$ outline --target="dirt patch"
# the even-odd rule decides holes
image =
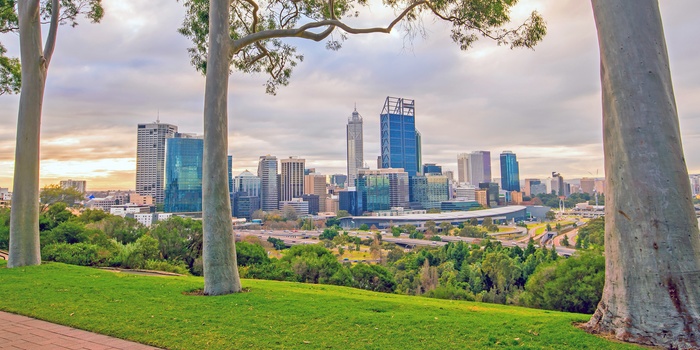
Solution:
[[[194,289],[196,290],[184,291],[182,293],[183,295],[194,296],[206,296],[205,292],[204,294],[204,289]],[[243,287],[240,293],[245,293],[250,292],[250,288],[246,287]]]
[[[178,276],[183,276],[185,275],[175,273],[160,271],[151,270],[135,269],[124,269],[109,267],[101,267],[98,269],[119,273],[123,273],[140,275],[157,276],[169,277]]]

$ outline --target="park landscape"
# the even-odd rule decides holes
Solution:
[[[386,27],[355,28],[342,21],[343,16],[367,4],[363,2],[274,2],[265,8],[255,1],[184,1],[189,13],[180,32],[193,40],[192,63],[206,72],[204,115],[204,207],[202,223],[178,223],[193,232],[201,225],[201,241],[195,242],[192,233],[170,242],[172,228],[148,234],[124,222],[107,230],[108,219],[87,211],[75,216],[59,204],[40,209],[38,161],[42,99],[59,24],[74,21],[80,14],[98,22],[103,12],[99,1],[52,1],[7,2],[2,31],[19,31],[22,61],[2,61],[7,73],[2,87],[21,94],[15,159],[14,196],[9,216],[4,212],[4,224],[8,226],[8,263],[0,271],[2,292],[1,309],[167,348],[423,347],[446,348],[453,347],[612,348],[633,346],[622,342],[681,349],[699,347],[698,273],[700,254],[697,220],[693,209],[658,4],[654,1],[592,1],[600,45],[606,187],[604,242],[594,251],[562,259],[544,247],[510,248],[486,240],[483,246],[452,242],[434,251],[426,249],[400,254],[389,268],[376,264],[343,264],[323,245],[294,246],[279,259],[267,260],[263,242],[235,242],[225,181],[228,77],[230,69],[271,74],[266,89],[272,93],[289,82],[291,71],[300,59],[281,38],[295,37],[321,42],[336,30],[349,35],[390,32],[396,23],[415,20],[420,12],[453,24],[452,38],[464,51],[480,36],[514,47],[533,48],[546,33],[544,20],[536,13],[515,30],[504,29],[512,1],[389,2],[401,11]],[[545,305],[555,299],[535,300],[537,284],[529,292],[524,271],[542,279],[540,293],[546,293],[547,282],[558,281],[558,267],[572,273],[583,260],[581,273],[604,260],[604,286],[592,316],[470,302],[465,300],[518,304],[514,296],[558,310],[568,305]],[[163,264],[187,273],[200,263],[202,277],[136,276],[56,263],[41,264],[42,257],[52,255],[53,260],[88,265],[115,265],[141,268]],[[435,298],[371,292],[326,284],[431,296]],[[40,23],[42,18],[51,24],[43,50]],[[469,257],[480,264],[480,273],[489,280],[479,283]],[[171,251],[185,256],[181,261],[166,259]],[[329,230],[330,241],[347,235]],[[631,191],[631,185],[645,184],[645,191]],[[241,276],[282,281],[242,280]],[[332,40],[327,44],[336,50],[341,43]],[[519,263],[520,269],[502,267]]]

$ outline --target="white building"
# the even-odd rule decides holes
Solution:
[[[309,213],[309,207],[308,202],[304,201],[300,198],[294,198],[294,199],[287,201],[280,201],[280,209],[284,211],[284,208],[289,206],[290,207],[294,208],[298,216],[299,215],[308,215]]]
[[[148,124],[138,124],[137,141],[137,145],[136,192],[140,195],[147,195],[152,196],[155,200],[156,204],[160,204],[164,203],[164,174],[166,139],[174,137],[178,129],[177,126],[157,122]]]
[[[458,200],[471,201],[475,201],[476,199],[476,187],[471,185],[464,184],[460,184],[459,186],[455,188],[455,199]]]
[[[127,217],[132,217],[145,226],[150,227],[154,223],[165,220],[169,219],[174,214],[170,213],[136,213],[134,214],[128,214]]]
[[[348,175],[346,187],[351,186],[355,186],[355,181],[357,178],[358,170],[363,167],[364,160],[363,149],[363,120],[355,108],[350,119],[349,117],[348,122],[346,129],[347,151],[347,173]]]

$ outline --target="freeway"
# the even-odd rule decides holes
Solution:
[[[266,241],[270,236],[281,240],[288,246],[303,244],[318,244],[318,238],[322,232],[321,230],[313,230],[309,231],[299,230],[235,230],[236,237],[247,236],[254,236]],[[419,246],[429,246],[436,247],[443,246],[451,242],[457,242],[461,241],[469,244],[481,242],[481,239],[476,238],[453,236],[439,236],[443,241],[434,241],[419,239],[410,239],[407,234],[401,234],[398,238],[390,234],[382,233],[382,240],[388,242],[397,244],[405,247],[412,248]],[[374,237],[374,233],[366,231],[348,231],[348,235],[365,239],[370,239]],[[509,247],[518,246],[524,249],[527,247],[527,242],[519,242],[508,240],[498,240],[504,246]],[[553,246],[559,255],[568,256],[572,255],[575,251],[575,249],[558,246]]]

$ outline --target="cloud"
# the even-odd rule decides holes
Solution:
[[[559,171],[568,179],[603,172],[599,66],[597,36],[589,2],[521,1],[514,12],[513,21],[521,20],[536,8],[547,20],[548,35],[535,50],[509,49],[482,39],[468,51],[461,51],[449,37],[449,26],[425,17],[424,21],[427,37],[408,38],[401,32],[348,37],[340,51],[327,51],[322,43],[292,40],[306,59],[294,71],[290,84],[273,97],[264,93],[265,76],[233,72],[229,86],[229,152],[234,155],[234,174],[247,169],[255,172],[259,155],[271,154],[281,158],[296,156],[306,159],[306,164],[326,174],[345,173],[345,125],[355,105],[364,119],[365,161],[374,168],[379,150],[379,115],[386,95],[416,99],[417,128],[422,132],[424,162],[437,163],[448,169],[456,169],[456,154],[476,150],[491,150],[495,178],[499,176],[498,153],[509,149],[518,155],[522,177],[544,177],[552,171]],[[181,3],[166,0],[105,2],[106,15],[101,24],[81,23],[77,28],[61,27],[47,84],[42,125],[42,183],[69,177],[87,179],[89,188],[134,188],[136,124],[159,120],[179,126],[180,131],[202,133],[204,78],[189,64],[188,40],[176,32],[185,14]],[[700,7],[696,1],[660,1],[689,171],[700,172],[700,156],[690,150],[700,147],[700,69],[696,68],[700,47],[689,43],[700,26],[694,15]],[[18,100],[17,96],[1,96],[0,101],[0,187],[11,185]],[[371,6],[354,22],[359,26],[384,24],[391,11]],[[0,38],[11,54],[17,55],[17,36],[4,34]]]

